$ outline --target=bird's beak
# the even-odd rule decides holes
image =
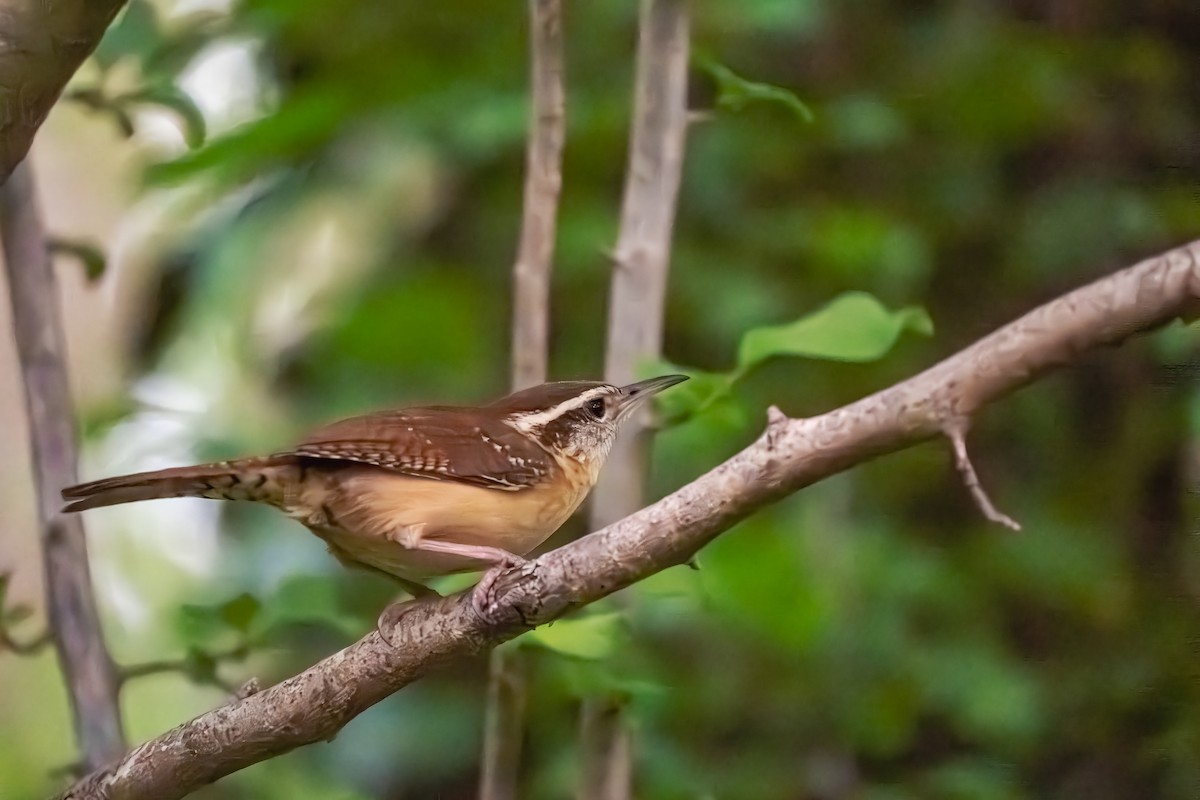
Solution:
[[[649,398],[662,391],[684,381],[688,380],[688,376],[675,374],[657,377],[630,384],[621,388],[621,394],[618,403],[618,419],[624,418],[642,405]]]

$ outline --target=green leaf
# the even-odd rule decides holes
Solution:
[[[364,633],[361,621],[342,611],[336,581],[330,577],[314,575],[299,575],[287,579],[272,596],[267,599],[263,613],[258,620],[256,627],[260,633],[296,624],[308,624],[321,625],[351,636],[358,636]]]
[[[104,274],[106,267],[106,259],[103,250],[98,246],[88,242],[60,237],[49,237],[48,246],[52,254],[59,255],[68,255],[78,260],[84,268],[85,276],[89,282],[96,280]]]
[[[666,425],[678,424],[695,414],[706,410],[716,403],[729,397],[735,378],[732,374],[710,372],[676,365],[666,361],[660,361],[642,370],[646,378],[666,374],[687,374],[689,380],[656,397],[655,404]]]
[[[228,632],[228,628],[218,617],[213,607],[190,604],[184,604],[178,608],[176,624],[177,630],[184,641],[190,643],[210,642],[222,634]]]
[[[551,664],[543,668],[546,674],[553,674],[557,682],[561,682],[571,697],[581,699],[586,698],[607,697],[620,701],[627,702],[635,698],[661,698],[673,692],[669,687],[650,679],[635,677],[629,674],[630,667],[614,665],[611,661],[568,658],[551,658]]]
[[[33,609],[27,605],[21,604],[17,604],[0,609],[0,624],[10,626],[18,624],[25,621],[33,616]]]
[[[148,0],[130,0],[123,12],[107,30],[92,56],[103,71],[107,70],[123,57],[129,56],[148,57],[163,39],[157,12],[153,3]]]
[[[206,651],[193,646],[188,648],[184,658],[185,670],[190,679],[199,684],[214,685],[218,683],[216,674],[218,663],[216,658]]]
[[[1036,737],[1044,725],[1046,701],[1042,688],[1021,663],[1010,661],[990,643],[954,642],[950,644],[924,648],[912,657],[916,674],[922,685],[925,707],[941,714],[959,731],[977,741],[988,742],[997,747],[1006,747]]]
[[[201,111],[189,95],[171,83],[164,83],[158,85],[146,87],[114,99],[114,104],[123,104],[136,103],[162,106],[175,112],[181,120],[185,141],[191,149],[199,148],[204,142],[206,135],[206,122]]]
[[[536,629],[524,637],[522,641],[539,646],[566,656],[587,660],[601,660],[612,654],[620,637],[622,623],[620,614],[616,611],[561,620]]]
[[[1003,762],[971,757],[962,757],[934,767],[921,776],[921,795],[928,797],[940,797],[955,798],[968,797],[978,800],[1004,800],[1021,794],[1017,789],[1019,782],[1012,766]]]
[[[930,336],[933,331],[932,321],[922,308],[907,307],[894,312],[887,309],[871,295],[860,292],[850,292],[839,297],[817,311],[788,324],[754,329],[744,335],[739,349],[738,368],[744,371],[776,355],[797,356],[818,359],[861,362],[877,360],[887,353],[904,330]]]
[[[239,631],[246,632],[257,617],[262,607],[260,602],[252,595],[248,593],[243,593],[219,606],[217,610],[220,618],[226,623]]]
[[[792,92],[781,87],[765,83],[748,80],[738,75],[727,67],[712,60],[700,60],[698,65],[713,78],[717,85],[717,107],[737,112],[753,103],[766,103],[779,104],[792,111],[801,121],[810,123],[814,121],[814,115],[811,109]]]
[[[314,151],[325,144],[347,118],[355,113],[354,98],[346,93],[329,90],[310,92],[286,102],[272,114],[212,140],[203,147],[170,161],[153,164],[146,169],[145,180],[152,185],[172,185],[204,173],[209,173],[220,182],[232,183],[261,175],[272,170],[282,163],[309,158]]]
[[[892,312],[871,295],[859,291],[844,294],[815,312],[785,325],[756,328],[745,333],[740,344],[736,368],[728,372],[708,372],[663,361],[653,362],[644,366],[640,372],[648,377],[658,374],[683,373],[691,378],[655,400],[664,425],[677,425],[723,402],[730,408],[733,387],[760,363],[774,356],[798,356],[817,359],[859,362],[878,360],[891,349],[902,332],[909,331],[926,335],[932,335],[933,326],[928,314],[920,307],[908,307]]]
[[[851,94],[839,98],[823,109],[838,144],[845,147],[877,150],[893,146],[903,141],[909,133],[905,117],[884,98],[868,94]]]
[[[126,138],[131,138],[136,132],[133,120],[125,107],[121,98],[114,98],[107,95],[98,87],[89,87],[70,90],[63,95],[64,100],[75,102],[99,114],[110,117],[121,133]]]
[[[0,573],[0,627],[6,627],[20,622],[32,616],[32,609],[24,605],[7,606],[7,593],[11,576],[8,572]]]
[[[803,547],[792,527],[800,527],[801,517],[776,511],[748,520],[739,530],[739,536],[721,539],[705,551],[704,566],[698,577],[718,612],[743,634],[760,636],[763,644],[795,653],[808,653],[828,629],[832,612],[829,602],[822,596],[820,583],[813,580],[814,572],[805,562]]]

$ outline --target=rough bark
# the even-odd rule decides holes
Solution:
[[[466,594],[418,606],[389,633],[393,648],[376,631],[298,675],[251,696],[206,713],[138,747],[123,758],[77,782],[63,797],[170,800],[250,764],[330,737],[362,711],[448,661],[475,654],[671,566],[684,563],[707,542],[760,507],[861,462],[947,432],[960,430],[981,408],[1098,345],[1115,343],[1200,308],[1200,245],[1200,240],[1140,263],[1044,305],[911,379],[816,418],[790,419],[772,407],[765,432],[740,453],[665,498],[616,523],[510,571],[498,581],[499,617],[489,622],[476,615]]]
[[[35,2],[31,0],[7,0],[0,9],[0,158],[0,182],[4,182],[27,154],[35,134],[68,81],[83,61],[96,47],[109,24],[124,4],[124,0],[59,0],[55,2]]]

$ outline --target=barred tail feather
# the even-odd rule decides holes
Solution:
[[[69,502],[63,512],[76,512],[94,508],[152,499],[182,497],[258,501],[278,505],[284,500],[285,482],[293,475],[298,463],[295,457],[285,455],[143,472],[85,483],[62,490],[62,497]]]

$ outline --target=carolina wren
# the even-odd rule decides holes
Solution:
[[[63,489],[67,512],[150,499],[187,496],[261,502],[277,507],[325,541],[331,553],[346,565],[364,566],[392,577],[415,597],[436,594],[422,582],[433,576],[491,568],[472,595],[478,610],[487,608],[487,593],[500,571],[523,561],[521,557],[543,542],[577,509],[595,483],[621,424],[651,396],[686,379],[685,375],[668,375],[620,387],[598,382],[555,382],[524,389],[483,407],[417,407],[350,418],[321,428],[299,445],[270,456],[146,472],[100,480]]]

